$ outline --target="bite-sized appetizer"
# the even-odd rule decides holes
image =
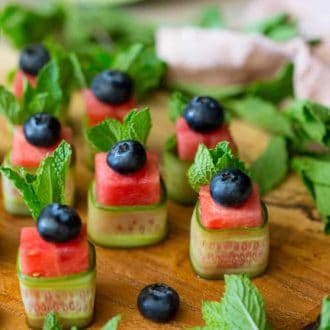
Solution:
[[[64,142],[55,151],[53,155],[46,158],[36,173],[30,176],[23,167],[1,167],[1,172],[16,186],[37,223],[37,227],[24,227],[21,232],[19,249],[17,259],[17,271],[22,298],[29,326],[35,328],[41,328],[45,317],[49,311],[56,312],[65,327],[86,327],[92,320],[94,306],[96,269],[95,262],[95,250],[92,244],[88,243],[85,226],[82,225],[80,217],[74,209],[64,204],[65,177],[70,161],[71,149],[68,143]]]
[[[43,45],[39,44],[34,44],[26,47],[20,52],[19,61],[19,68],[14,77],[14,81],[13,90],[15,96],[19,99],[23,98],[24,86],[24,77],[29,82],[32,87],[36,87],[37,77],[39,72],[50,60],[50,56],[49,52]]]
[[[145,150],[145,144],[151,128],[151,121],[149,109],[145,109],[141,111],[132,110],[122,123],[113,119],[108,119],[93,127],[88,129],[86,134],[88,139],[99,152],[95,155],[95,179],[91,184],[88,197],[88,216],[87,229],[90,239],[97,244],[110,247],[131,247],[149,245],[159,242],[167,235],[166,191],[159,172],[158,154]]]
[[[170,103],[170,119],[176,122],[176,133],[167,142],[165,147],[164,162],[165,179],[169,197],[175,201],[182,204],[194,204],[197,198],[197,194],[190,186],[187,179],[187,171],[192,163],[198,148],[199,144],[203,144],[210,148],[214,148],[218,142],[224,141],[228,141],[232,150],[236,150],[236,147],[225,120],[225,113],[223,107],[213,98],[206,96],[201,96],[195,97],[188,101],[183,95],[176,93],[171,96]]]
[[[252,182],[243,163],[231,153],[228,143],[222,142],[214,149],[208,150],[204,145],[200,145],[193,164],[188,171],[188,179],[194,189],[198,191],[199,199],[195,207],[191,221],[190,246],[190,257],[193,268],[198,275],[207,279],[218,279],[223,278],[224,274],[244,273],[250,276],[256,276],[264,272],[268,262],[269,248],[269,233],[266,207],[260,199],[258,186]]]

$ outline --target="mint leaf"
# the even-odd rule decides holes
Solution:
[[[169,117],[172,122],[175,122],[178,118],[182,117],[186,106],[190,99],[183,94],[179,92],[175,92],[170,95],[169,100]]]
[[[267,193],[284,180],[288,172],[288,152],[286,142],[286,140],[282,137],[277,136],[272,138],[268,144],[266,149],[251,165],[250,170],[251,174],[251,178],[259,185],[259,189],[261,196]],[[272,176],[269,175],[269,171],[270,167],[272,170]]]
[[[271,133],[282,135],[287,137],[291,137],[293,135],[290,121],[283,113],[279,112],[276,107],[272,103],[268,102],[256,97],[248,97],[241,100],[227,102],[226,105],[227,109],[229,110],[237,116]]]
[[[64,203],[64,195],[65,179],[69,164],[72,151],[70,145],[64,141],[56,148],[53,155],[45,158],[38,168],[35,175],[29,174],[26,172],[24,168],[18,166],[12,167],[0,167],[0,172],[8,178],[19,192],[31,212],[33,218],[37,219],[42,209],[47,205],[51,203]]]
[[[62,330],[63,328],[55,312],[49,312],[46,316],[43,325],[43,330]]]
[[[39,10],[34,10],[18,5],[7,5],[0,13],[0,26],[5,36],[10,40],[12,44],[18,48],[21,48],[29,44],[39,42],[50,34],[59,33],[62,29],[64,25],[65,17],[64,9],[60,5],[44,6],[40,6],[43,8]]]
[[[147,47],[142,44],[134,44],[126,51],[120,52],[117,56],[113,64],[113,69],[118,69],[126,72],[133,78],[135,85],[135,93],[138,99],[142,99],[151,91],[159,87],[160,83],[166,72],[166,64],[157,57],[154,47]]]
[[[245,29],[246,32],[250,32],[259,33],[278,41],[283,41],[291,39],[298,36],[298,30],[295,22],[291,22],[288,14],[284,13],[279,13],[253,24],[249,26]]]
[[[233,155],[230,149],[228,142],[221,142],[213,149],[207,149],[206,145],[200,144],[197,151],[195,157],[194,162],[189,169],[187,174],[188,176],[188,180],[192,188],[196,191],[198,191],[200,186],[203,185],[209,184],[213,176],[219,171],[230,167],[237,168],[245,172],[247,172],[245,165],[237,157]]]
[[[20,124],[24,116],[20,108],[19,102],[13,94],[5,89],[3,86],[0,86],[0,113],[8,119],[12,124],[16,125]]]
[[[223,15],[218,6],[209,6],[211,7],[207,7],[203,8],[199,16],[197,23],[197,25],[202,27],[209,28],[224,28],[225,26]]]
[[[100,151],[106,152],[117,142],[129,139],[138,141],[143,145],[145,145],[151,128],[151,118],[150,111],[147,107],[140,111],[136,110],[130,111],[125,118],[123,123],[121,123],[117,120],[113,119],[107,119],[96,125],[87,129],[85,135],[87,139],[94,147]]]
[[[121,319],[121,315],[119,315],[121,314],[117,315],[111,319],[111,320],[107,322],[105,326],[103,326],[101,330],[117,330],[119,323]]]
[[[259,330],[271,329],[267,321],[263,299],[257,288],[253,285],[247,276],[243,275],[225,275],[225,289],[223,297],[220,303],[216,302],[203,302],[202,307],[203,318],[206,323],[206,327],[197,327],[192,330],[197,330],[201,329],[206,330],[216,329]]]
[[[328,296],[323,299],[322,306],[319,330],[330,330],[330,297]]]
[[[300,174],[306,187],[315,201],[316,202],[316,206],[323,220],[324,224],[324,231],[326,234],[330,234],[330,206],[329,202],[330,194],[330,159],[325,159],[313,157],[294,157],[291,163],[292,168]]]

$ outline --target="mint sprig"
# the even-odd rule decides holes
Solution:
[[[225,291],[221,302],[216,302],[204,301],[202,304],[202,313],[206,326],[193,328],[190,330],[197,330],[201,329],[206,330],[222,329],[253,330],[265,330],[270,329],[266,316],[264,302],[263,298],[258,290],[251,282],[247,276],[243,275],[225,275]]]
[[[118,328],[120,320],[121,320],[121,315],[119,314],[115,316],[111,319],[103,326],[101,330],[116,330]]]
[[[213,149],[207,149],[206,145],[200,144],[197,151],[195,157],[194,162],[189,169],[187,174],[189,183],[194,190],[198,191],[200,186],[203,185],[209,184],[215,174],[221,170],[229,168],[236,168],[242,170],[243,172],[247,172],[245,165],[241,160],[233,154],[229,146],[229,142],[221,142]]]
[[[170,95],[169,100],[169,117],[172,122],[175,122],[178,118],[182,117],[186,106],[189,101],[189,99],[187,96],[180,92],[175,92]]]
[[[319,330],[329,330],[330,328],[330,298],[329,296],[325,296],[322,303],[321,315],[320,320],[320,325]]]
[[[19,192],[31,212],[33,218],[37,219],[42,209],[47,205],[51,203],[65,203],[64,196],[65,179],[68,169],[71,157],[72,151],[70,146],[67,142],[63,141],[55,150],[52,156],[49,156],[42,161],[35,174],[28,174],[24,168],[17,166],[8,167],[4,166],[0,167],[0,172],[10,180]]]
[[[151,129],[151,117],[149,108],[145,108],[141,111],[135,110],[130,111],[125,118],[123,123],[120,122],[114,119],[107,119],[96,125],[86,130],[86,138],[97,150],[105,152],[109,150],[114,144],[120,141],[129,139],[138,141],[143,145],[145,145]]]

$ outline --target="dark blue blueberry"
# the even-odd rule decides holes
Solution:
[[[59,141],[61,134],[61,125],[58,119],[46,113],[37,113],[29,118],[25,123],[23,127],[25,137],[29,143],[35,146],[42,147],[49,147],[55,145]]]
[[[44,240],[51,242],[66,242],[78,236],[81,232],[82,224],[80,217],[76,211],[72,208],[66,205],[54,203],[46,206],[41,212],[37,221],[37,230]]]
[[[107,155],[107,164],[115,171],[121,174],[126,174],[133,173],[141,169],[145,164],[147,159],[146,152],[143,146],[138,142],[134,140],[125,140],[117,143],[111,148]]]
[[[179,307],[180,300],[179,296],[175,290],[170,287],[166,285],[161,283],[162,284],[155,284],[149,285],[142,289],[142,290],[138,296],[137,305],[140,312],[144,317],[149,319],[155,322],[165,322],[169,321],[173,319]]]
[[[26,73],[32,75],[37,75],[39,71],[50,59],[50,55],[47,49],[41,45],[39,44],[35,44],[37,45],[32,45],[28,46],[21,51],[19,59],[19,65],[21,69],[22,70]]]
[[[223,125],[224,119],[224,110],[222,106],[214,99],[210,97],[206,96],[199,96],[193,98],[187,105],[184,111],[183,115],[188,124],[190,128],[198,132],[203,133],[209,132],[217,129]]]
[[[119,71],[110,70],[106,70],[101,73],[94,78],[92,82],[91,87],[93,94],[101,101],[105,103],[112,104],[120,104],[128,101],[132,97],[133,93],[134,85],[133,81],[129,75],[123,72]]]
[[[251,194],[252,190],[252,183],[250,178],[244,173],[240,170],[235,168],[228,168],[230,169],[223,170],[217,173],[212,179],[210,186],[210,192],[212,197],[215,202],[221,205],[231,207],[237,206],[241,204],[247,200]]]

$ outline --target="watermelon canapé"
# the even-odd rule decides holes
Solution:
[[[26,78],[32,87],[35,87],[36,85],[36,80],[37,80],[36,76],[35,76],[28,74],[27,74],[20,70],[19,69],[15,75],[13,83],[13,92],[15,96],[19,99],[21,99],[23,95],[24,85],[24,78]]]
[[[69,242],[61,243],[54,243],[45,241],[39,234],[36,227],[24,227],[21,232],[19,252],[19,259],[21,272],[26,275],[36,277],[59,277],[81,273],[87,270],[90,266],[89,257],[89,247],[86,234],[86,229],[84,226],[80,235]]]
[[[31,144],[26,140],[22,127],[20,126],[15,128],[11,153],[10,160],[11,164],[28,168],[29,167],[33,168],[39,166],[40,162],[54,151],[62,140],[66,140],[68,143],[72,144],[72,132],[71,128],[67,127],[63,127],[61,137],[58,143],[53,146],[49,147],[38,147]]]
[[[122,121],[128,112],[136,107],[136,102],[134,98],[132,98],[126,102],[121,104],[113,104],[113,105],[105,103],[97,99],[96,97],[90,89],[85,89],[83,92],[84,99],[85,101],[86,113],[88,121],[88,126],[93,126],[97,124],[107,118],[112,118],[117,120]]]
[[[213,199],[210,193],[210,189],[209,185],[202,186],[199,192],[200,212],[201,222],[204,227],[211,229],[241,228],[251,228],[260,226],[262,223],[262,213],[258,185],[253,184],[253,189],[249,198],[242,204],[236,207],[227,207],[217,204]]]
[[[147,161],[144,167],[135,173],[125,175],[117,173],[109,167],[106,161],[107,153],[98,153],[95,157],[95,188],[96,200],[99,204],[107,206],[127,206],[150,205],[158,203],[160,200],[161,189],[160,184],[160,178],[158,160],[157,154],[152,152],[147,152]]]
[[[219,142],[224,141],[228,141],[231,149],[235,152],[236,147],[232,137],[227,126],[223,125],[219,128],[211,132],[205,133],[200,133],[193,130],[189,127],[186,121],[182,116],[176,122],[176,131],[177,151],[179,159],[186,160],[193,160],[197,151],[199,144],[204,144],[208,148],[214,148]]]

